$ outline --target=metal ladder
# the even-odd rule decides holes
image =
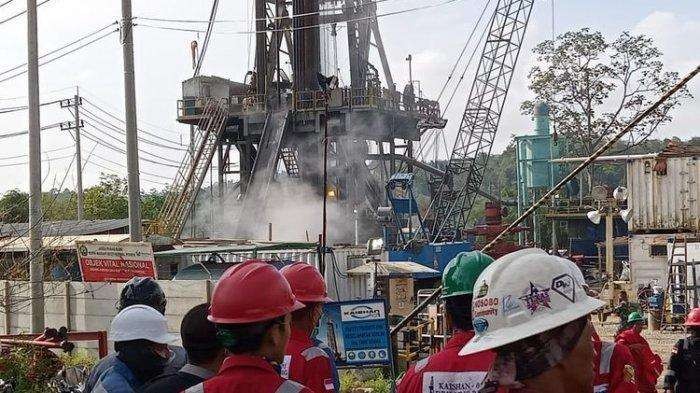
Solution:
[[[290,147],[283,147],[280,151],[280,157],[282,160],[285,167],[287,173],[289,177],[294,178],[299,178],[299,169],[297,161],[297,151]]]
[[[155,234],[160,234],[177,238],[180,236],[186,219],[194,204],[198,193],[216,150],[221,134],[225,128],[228,114],[226,99],[208,98],[204,106],[201,117],[197,125],[194,144],[196,147],[193,154],[186,154],[181,163],[172,185],[168,188],[163,206],[157,218],[151,224],[148,229],[148,233]]]
[[[665,293],[665,299],[661,314],[661,330],[672,329],[682,329],[682,325],[688,312],[690,311],[689,300],[692,297],[693,307],[698,307],[698,287],[696,281],[696,265],[700,264],[700,261],[688,261],[688,239],[685,234],[677,234],[673,239],[667,267],[667,285]],[[671,308],[667,311],[667,304]]]

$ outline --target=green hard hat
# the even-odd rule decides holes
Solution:
[[[628,316],[627,323],[643,322],[647,322],[646,321],[643,315],[639,312],[636,311],[631,313]]]
[[[473,251],[460,253],[448,263],[443,272],[442,281],[443,288],[441,298],[472,294],[474,286],[478,277],[482,271],[494,261],[490,256],[480,251]]]

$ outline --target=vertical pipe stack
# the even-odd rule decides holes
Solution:
[[[320,71],[320,54],[319,19],[319,0],[293,0],[293,25],[294,29],[293,38],[294,53],[293,57],[294,87],[296,91],[313,90],[319,90],[319,85],[317,75]],[[304,15],[297,18],[296,15]]]

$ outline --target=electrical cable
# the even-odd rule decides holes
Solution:
[[[54,58],[39,63],[39,67],[45,65],[62,58],[79,50],[88,46],[109,36],[110,35],[119,31],[119,29],[115,29],[104,34],[100,36],[66,52]],[[23,71],[19,72],[2,79],[0,79],[0,83],[10,80],[27,73],[27,69]]]
[[[107,29],[119,23],[116,21],[112,23],[101,28],[97,30],[87,34],[71,42],[53,50],[46,53],[37,58],[42,59],[69,47],[79,42],[98,34]],[[0,71],[0,75],[3,75],[21,68],[27,65],[27,63],[23,63],[14,67],[1,72]]]
[[[218,8],[219,0],[213,0],[212,7],[208,23],[204,41],[197,60],[195,69],[193,73],[193,77],[198,76],[200,72],[211,37],[213,31],[214,23],[216,20],[216,16]]]
[[[15,112],[26,110],[28,108],[25,104],[25,106],[20,106],[10,107],[0,108],[0,114]],[[46,102],[38,104],[41,106],[44,106],[53,104],[61,102],[63,100],[56,100],[52,101]]]
[[[487,0],[481,12],[468,37],[468,38],[461,51],[449,74],[436,99],[439,102],[451,79],[454,75],[456,69],[461,61],[466,50],[471,42],[475,32],[483,17],[490,4],[491,0]]]
[[[6,139],[12,137],[28,134],[28,130],[22,130],[24,131],[12,132],[13,133],[0,134],[0,139]],[[42,131],[54,128],[59,127],[61,123],[55,123],[49,125],[40,127],[40,131]]]
[[[10,21],[20,16],[25,14],[28,10],[24,10],[5,19],[1,20],[0,21],[0,25]],[[37,4],[37,8],[38,7],[50,1],[51,0],[45,0]],[[8,3],[13,0],[11,0],[6,3],[1,5],[9,4]]]
[[[125,121],[115,115],[100,107],[86,98],[83,97],[83,101],[102,113],[119,122],[125,125]],[[138,131],[142,133],[172,144],[179,146],[176,150],[187,151],[188,149],[180,147],[183,146],[177,142],[173,142],[170,140],[166,139],[159,135],[140,128],[137,128]],[[170,132],[180,134],[174,131],[168,131]]]
[[[317,15],[333,11],[341,11],[370,6],[389,1],[396,1],[394,0],[376,0],[361,5],[360,7],[345,7],[327,8],[322,10],[294,15],[275,17],[266,18],[236,19],[218,20],[214,23],[246,23],[260,21],[273,21],[279,19],[291,19]],[[190,23],[209,23],[209,20],[178,19],[147,17],[138,16],[133,18],[150,21],[163,22]]]
[[[42,159],[41,162],[50,162],[64,159],[73,157],[76,155],[74,154],[70,155],[51,158]],[[28,162],[13,163],[7,164],[0,164],[0,167],[8,167],[26,165],[30,162],[26,161]]]
[[[43,154],[51,152],[55,152],[70,149],[68,148],[73,149],[74,147],[73,145],[70,145],[59,148],[51,149],[42,151],[42,155]],[[18,158],[28,157],[28,154],[20,154],[22,155],[8,156],[4,157],[0,157],[0,161],[3,160],[13,159]]]
[[[0,3],[0,7],[2,7],[6,5],[7,5],[13,1],[14,0],[8,0],[2,3]]]
[[[86,109],[87,108],[82,108],[81,115],[98,123],[123,135],[126,135],[126,131],[101,117]],[[167,149],[174,150],[179,152],[183,152],[188,151],[188,149],[177,147],[168,146],[142,137],[138,137],[139,141],[150,145]],[[166,142],[168,140],[162,139]]]
[[[86,138],[92,141],[110,149],[118,153],[126,155],[126,151],[103,140],[89,132],[84,131]],[[139,157],[139,161],[140,160],[162,166],[174,168],[179,168],[179,165],[173,165],[160,162],[156,161],[143,157]],[[95,130],[109,136],[109,134],[104,131],[97,128],[93,124],[85,123],[92,127]],[[148,155],[161,159],[163,158],[156,155],[147,152],[140,149],[139,152]]]
[[[402,10],[394,11],[381,14],[341,21],[345,23],[350,22],[355,22],[367,20],[373,20],[388,16],[392,16],[411,12],[434,8],[465,0],[445,0],[438,3],[414,7]],[[181,28],[175,27],[150,25],[148,24],[138,23],[133,26],[137,26],[163,30],[201,33],[205,33],[205,30]],[[338,22],[326,22],[313,25],[294,27],[279,29],[269,29],[265,30],[265,33],[283,32],[309,29],[333,24]],[[260,34],[256,31],[240,31],[230,32],[219,32],[216,34],[235,35]]]

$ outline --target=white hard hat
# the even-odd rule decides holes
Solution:
[[[176,340],[176,337],[168,333],[167,326],[167,319],[154,308],[144,305],[132,305],[121,310],[113,319],[110,326],[110,339],[115,342],[121,342],[141,339],[163,344],[171,343]]]
[[[484,295],[473,298],[472,305],[473,324],[476,332],[475,337],[460,351],[459,355],[466,355],[503,346],[566,324],[584,316],[601,307],[604,303],[587,295],[565,259],[532,250],[521,250],[498,259],[484,270],[477,279],[473,292]]]
[[[563,259],[569,267],[572,277],[582,286],[587,286],[584,276],[581,270],[577,264],[572,261],[568,259]]]

